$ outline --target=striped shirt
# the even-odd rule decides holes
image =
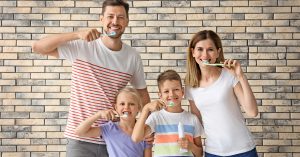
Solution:
[[[179,138],[178,133],[178,123],[181,122],[184,127],[185,137],[191,142],[193,142],[193,139],[202,135],[203,133],[203,129],[200,123],[198,118],[194,115],[186,111],[179,113],[174,113],[168,112],[164,109],[159,111],[151,113],[147,120],[146,119],[146,124],[151,128],[152,132],[155,132],[154,151],[154,157],[179,156],[187,156],[191,157],[194,155],[190,152],[183,153],[181,152],[177,142]]]
[[[72,62],[72,76],[70,106],[67,125],[65,132],[65,137],[82,141],[100,144],[104,144],[104,140],[99,137],[94,137],[90,138],[84,137],[80,137],[74,134],[74,131],[81,122],[87,118],[93,115],[100,110],[112,109],[115,102],[115,96],[118,90],[126,86],[129,82],[136,88],[141,89],[146,87],[141,59],[138,53],[133,49],[127,45],[123,44],[121,51],[112,51],[105,47],[101,40],[99,39],[90,43],[80,40],[72,41],[58,48],[60,58],[67,59]],[[96,127],[107,122],[99,119],[92,125]]]

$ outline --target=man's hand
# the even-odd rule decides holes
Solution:
[[[91,29],[87,30],[84,30],[77,32],[78,38],[79,38],[88,42],[93,41],[99,38],[101,34],[97,29]]]

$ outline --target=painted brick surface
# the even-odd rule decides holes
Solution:
[[[204,29],[208,29],[218,32],[222,38],[226,58],[232,58],[240,60],[247,77],[256,97],[260,114],[255,118],[246,118],[246,123],[254,135],[260,157],[300,157],[300,34],[300,0],[247,0],[229,1],[215,0],[211,1],[193,0],[169,1],[165,0],[133,1],[129,0],[130,8],[130,23],[123,36],[124,42],[136,48],[142,56],[146,79],[151,98],[157,98],[156,78],[160,72],[169,69],[175,69],[183,78],[185,74],[185,60],[188,43],[193,34]],[[101,7],[102,1],[71,0],[67,1],[33,0],[24,1],[10,0],[1,0],[0,5],[0,117],[0,157],[65,157],[66,141],[63,136],[69,107],[71,64],[67,61],[32,53],[31,48],[32,42],[48,35],[66,32],[70,32],[86,28],[97,28],[101,31],[101,26],[98,20],[102,9]],[[186,99],[183,103],[185,109],[190,110]]]

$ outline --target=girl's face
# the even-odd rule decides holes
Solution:
[[[123,115],[126,111],[128,115],[128,117],[122,119],[135,119],[135,118],[139,111],[139,107],[138,102],[134,96],[130,93],[125,92],[121,92],[118,96],[117,98],[117,102],[116,103],[115,108],[119,115]]]
[[[175,80],[165,80],[167,81],[163,82],[160,88],[159,97],[166,102],[170,102],[171,101],[175,103],[175,106],[178,106],[180,104],[183,97],[184,92],[182,87],[179,81]]]
[[[203,65],[202,61],[205,60],[209,61],[209,63],[215,63],[217,59],[219,56],[221,49],[217,49],[214,43],[211,39],[205,39],[200,41],[196,44],[194,50],[192,47],[192,52],[193,56],[198,64],[201,66]]]

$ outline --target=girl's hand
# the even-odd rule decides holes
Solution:
[[[107,120],[107,121],[116,119],[116,116],[114,116],[118,114],[115,110],[111,109],[108,110],[102,110],[98,112],[99,115],[101,119],[103,119]]]
[[[226,60],[225,60],[224,64],[224,68],[226,69],[237,78],[243,76],[243,71],[242,71],[240,62],[238,60],[228,59]]]
[[[149,103],[145,106],[148,111],[152,112],[161,110],[163,108],[166,106],[164,102],[162,100],[158,99],[158,100],[153,101]]]

